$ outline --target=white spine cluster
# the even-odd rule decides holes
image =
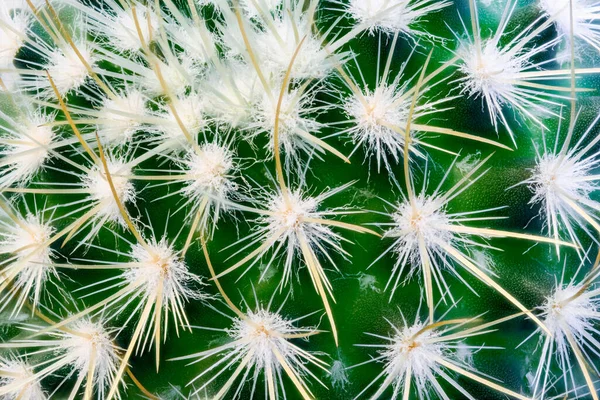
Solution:
[[[324,126],[314,118],[314,114],[324,110],[314,102],[315,92],[309,92],[298,90],[284,92],[280,105],[272,100],[279,98],[279,91],[264,94],[253,115],[254,122],[249,125],[254,129],[249,138],[253,138],[259,135],[273,135],[276,121],[278,121],[278,132],[281,150],[287,155],[286,162],[291,167],[301,166],[303,156],[311,154],[316,150],[322,150],[310,139]],[[273,155],[274,145],[272,138],[268,143],[269,154]]]
[[[113,48],[119,53],[136,52],[140,51],[144,45],[149,45],[152,40],[157,37],[159,24],[159,20],[154,10],[142,4],[135,4],[136,8],[123,9],[116,0],[106,0],[101,9],[93,9],[86,7],[84,11],[89,15],[89,24],[91,32],[101,38],[101,42]],[[138,33],[138,28],[141,33],[141,39]],[[77,5],[70,1],[69,4]]]
[[[0,369],[4,372],[0,378],[0,387],[15,385],[16,389],[9,392],[4,395],[7,400],[43,400],[47,399],[47,395],[41,386],[40,381],[32,378],[34,373],[31,367],[23,361],[13,357],[14,358],[0,358]]]
[[[228,333],[233,340],[248,342],[244,350],[246,352],[252,352],[253,356],[251,361],[252,367],[264,372],[266,368],[271,368],[280,372],[281,367],[276,358],[274,351],[275,349],[293,364],[302,365],[301,361],[296,358],[295,351],[291,344],[285,337],[302,331],[295,327],[291,321],[284,319],[281,315],[261,309],[256,312],[248,312],[248,319],[236,319],[233,324]]]
[[[359,345],[378,349],[378,355],[366,363],[379,362],[384,364],[384,371],[359,394],[357,398],[366,393],[383,376],[383,383],[369,399],[379,399],[391,388],[390,399],[395,400],[408,397],[414,386],[418,399],[427,399],[434,395],[440,398],[450,398],[445,388],[438,380],[446,382],[468,398],[473,398],[455,377],[456,373],[499,391],[511,397],[522,399],[526,397],[505,388],[483,377],[473,366],[472,353],[489,347],[468,345],[465,339],[470,336],[478,336],[488,332],[483,329],[498,324],[496,321],[486,324],[464,328],[474,321],[468,319],[454,320],[443,320],[436,322],[422,322],[417,318],[413,325],[397,326],[388,321],[394,333],[388,337],[375,334],[368,335],[386,342],[379,344]]]
[[[578,342],[587,341],[588,336],[595,330],[594,325],[595,321],[600,319],[600,299],[589,295],[577,295],[586,289],[581,285],[569,285],[561,287],[557,287],[553,294],[547,298],[545,303],[542,307],[542,315],[545,316],[544,322],[551,331],[557,347],[557,353],[561,359],[560,364],[565,365],[569,356],[568,343],[566,337],[568,330],[574,335]]]
[[[46,114],[40,109],[27,110],[21,118],[11,117],[0,111],[0,116],[6,119],[7,125],[0,127],[0,132],[4,134],[0,142],[2,147],[0,153],[7,162],[8,166],[1,172],[0,183],[4,186],[15,184],[23,186],[29,183],[32,179],[44,166],[46,162],[51,156],[50,148],[55,139],[55,133],[53,127],[48,125],[55,119],[55,113]]]
[[[436,372],[436,358],[448,355],[453,353],[448,346],[442,343],[427,343],[432,339],[437,338],[440,334],[432,330],[423,332],[419,335],[425,325],[422,323],[401,329],[392,339],[392,343],[384,350],[381,353],[386,363],[386,372],[388,377],[393,376],[396,378],[394,384],[395,388],[394,392],[399,393],[402,388],[402,381],[406,374],[406,370],[410,368],[414,375],[418,393],[426,393],[428,389],[428,383],[430,379]]]
[[[272,242],[272,246],[281,249],[281,253],[284,257],[284,275],[283,284],[287,283],[292,276],[294,261],[298,258],[302,258],[301,242],[305,241],[315,252],[325,252],[329,249],[345,254],[341,244],[341,236],[332,230],[328,225],[313,221],[320,220],[334,210],[319,210],[321,202],[332,194],[326,192],[316,197],[308,197],[300,190],[285,194],[278,192],[267,196],[264,201],[270,211],[268,216],[259,218],[261,225],[261,236],[267,239],[272,233],[277,233],[277,242]],[[277,246],[278,242],[282,245]]]
[[[554,114],[552,109],[559,104],[553,97],[560,97],[561,87],[549,85],[539,86],[550,77],[561,78],[563,73],[541,70],[548,62],[537,62],[537,56],[553,47],[560,38],[545,41],[538,45],[531,42],[550,26],[549,22],[539,24],[539,20],[522,27],[519,33],[507,41],[508,27],[518,2],[510,0],[506,2],[504,13],[491,37],[483,37],[479,28],[477,5],[472,6],[475,13],[472,17],[472,34],[466,39],[460,39],[455,53],[459,60],[459,68],[463,75],[455,81],[459,84],[461,93],[470,97],[481,98],[487,109],[490,119],[497,131],[500,125],[507,129],[512,139],[516,144],[510,118],[506,115],[507,107],[542,126],[541,118]],[[552,95],[553,90],[556,94]]]
[[[373,91],[368,91],[364,94],[354,95],[347,99],[345,105],[345,112],[351,119],[353,126],[347,130],[352,141],[357,147],[366,148],[367,156],[375,157],[378,173],[382,164],[390,172],[392,168],[390,163],[391,159],[397,164],[402,156],[404,149],[405,136],[400,133],[407,125],[411,98],[404,98],[404,92],[395,86],[380,85]]]
[[[294,339],[307,339],[317,332],[314,328],[302,328],[295,326],[295,320],[287,319],[280,314],[258,305],[256,310],[241,314],[233,320],[233,325],[225,330],[231,341],[226,345],[204,352],[178,358],[179,359],[192,359],[192,364],[217,355],[239,365],[226,384],[217,394],[215,398],[239,398],[244,387],[250,382],[252,398],[255,394],[261,374],[271,398],[286,397],[286,387],[282,379],[285,375],[292,379],[297,390],[306,398],[313,398],[312,392],[304,379],[311,378],[319,383],[323,384],[309,367],[315,367],[326,371],[327,364],[309,351],[304,350],[294,343]],[[202,372],[189,383],[195,383],[210,373],[215,375],[195,390],[194,394],[198,394],[212,381],[227,371],[227,365],[213,371],[209,369]],[[235,383],[241,375],[241,382]]]
[[[547,16],[553,20],[559,33],[564,37],[569,37],[572,31],[574,36],[582,42],[592,47],[596,50],[600,52],[600,24],[598,21],[600,18],[600,3],[596,0],[540,0],[539,5],[541,9]],[[571,22],[571,6],[572,8],[572,15],[573,25]],[[568,45],[570,49],[570,41],[567,41]]]
[[[445,252],[438,243],[454,244],[458,238],[445,229],[451,221],[445,210],[445,206],[439,198],[423,196],[419,196],[412,204],[408,199],[399,204],[392,215],[393,221],[393,227],[388,230],[385,235],[392,238],[396,238],[393,251],[397,254],[398,264],[403,265],[411,265],[412,267],[408,276],[412,275],[422,267],[422,261],[420,250],[421,242],[432,255],[442,256]]]
[[[118,203],[113,192],[113,188],[120,201],[125,204],[133,202],[136,199],[134,187],[129,178],[131,171],[129,166],[125,161],[118,159],[109,159],[107,162],[108,170],[112,183],[112,188],[103,166],[94,166],[87,175],[81,176],[82,184],[89,192],[89,200],[98,205],[99,209],[96,218],[105,221],[124,223]]]
[[[141,287],[142,297],[153,302],[158,292],[162,297],[162,303],[166,312],[177,307],[181,307],[183,303],[191,299],[200,299],[206,296],[189,285],[194,282],[200,282],[200,278],[190,272],[181,257],[164,240],[150,242],[145,246],[138,244],[134,245],[130,254],[134,267],[126,269],[123,273],[124,280],[129,283]]]
[[[535,395],[543,397],[549,394],[558,381],[566,388],[578,396],[590,391],[595,394],[594,384],[590,374],[597,371],[594,361],[595,355],[600,351],[600,347],[595,337],[597,333],[597,324],[600,319],[600,300],[597,285],[597,264],[580,283],[576,281],[579,270],[568,283],[557,282],[554,289],[547,297],[543,305],[537,308],[550,334],[540,335],[537,349],[540,357],[532,384]],[[579,387],[575,384],[574,375],[578,367],[585,377],[587,385],[583,387]],[[558,366],[559,373],[554,376],[553,369],[554,365]]]
[[[88,66],[92,68],[95,64],[94,56],[87,42],[83,41],[75,44],[77,51],[73,48],[55,49],[50,53],[48,61],[47,70],[57,89],[63,96],[73,90],[76,90],[84,84],[89,75]],[[37,81],[45,96],[50,97],[55,97],[45,78]],[[86,64],[81,61],[82,57]]]
[[[30,296],[33,300],[34,305],[39,303],[45,288],[46,282],[52,277],[58,277],[57,272],[53,265],[56,253],[50,246],[50,240],[55,230],[50,224],[44,222],[40,216],[29,214],[17,224],[8,224],[2,221],[1,224],[6,230],[0,234],[0,254],[6,255],[8,260],[7,275],[0,279],[1,285],[8,285],[12,280],[15,287],[2,296],[3,303],[0,307],[1,310],[10,305],[9,301],[13,296],[19,298],[15,306],[15,311],[19,311]]]
[[[388,33],[400,32],[413,39],[423,36],[430,36],[430,34],[419,25],[424,21],[427,15],[440,10],[452,4],[450,1],[422,0],[351,0],[347,6],[347,10],[358,23],[366,25],[370,32],[378,30]]]
[[[139,121],[148,113],[146,106],[148,100],[144,94],[135,89],[131,89],[112,99],[105,99],[99,112],[97,130],[103,144],[107,146],[122,146],[128,144],[132,140],[133,136],[143,125],[143,121]]]
[[[2,21],[2,26],[0,26],[0,55],[1,59],[0,64],[3,68],[10,68],[18,52],[25,43],[25,38],[28,32],[32,19],[27,11],[13,7],[7,3],[0,4],[0,18]]]
[[[556,135],[554,148],[548,148],[544,142],[542,151],[536,150],[536,165],[531,171],[530,177],[521,183],[527,185],[533,195],[529,203],[540,206],[539,214],[549,234],[556,238],[562,237],[560,231],[572,241],[581,245],[581,241],[579,237],[578,227],[595,240],[594,234],[589,230],[588,225],[598,230],[597,217],[594,212],[600,205],[593,197],[598,188],[598,178],[594,172],[600,161],[594,148],[600,137],[595,137],[586,142],[592,130],[600,118],[599,115],[585,131],[575,144],[571,145],[572,137],[576,121],[573,122],[561,147],[559,147],[560,125]]]
[[[333,317],[344,307],[330,274],[358,273],[360,284],[378,293],[376,273],[365,280],[361,265],[346,269],[352,243],[363,233],[387,242],[371,264],[386,264],[389,302],[405,282],[418,274],[429,318],[396,326],[390,336],[371,335],[385,341],[372,359],[385,365],[374,381],[359,388],[343,368],[342,352],[333,360],[334,383],[374,398],[449,398],[445,384],[471,399],[455,373],[519,400],[529,399],[478,372],[471,354],[485,347],[468,345],[470,338],[496,329],[490,327],[525,314],[543,332],[540,361],[531,398],[548,397],[551,391],[577,392],[580,378],[572,371],[552,379],[552,359],[569,372],[575,358],[593,400],[598,400],[591,372],[597,372],[599,306],[596,265],[580,284],[557,285],[543,306],[532,311],[500,284],[505,272],[492,258],[496,238],[521,239],[573,250],[585,261],[583,231],[597,244],[600,224],[597,117],[582,135],[576,118],[589,82],[578,79],[599,69],[586,67],[580,44],[600,50],[598,0],[540,0],[522,16],[516,0],[503,1],[503,10],[480,19],[480,1],[420,0],[125,0],[0,0],[0,317],[25,319],[18,327],[32,334],[25,339],[17,336],[0,345],[16,354],[0,358],[0,398],[35,400],[56,396],[74,380],[69,398],[114,400],[121,397],[127,375],[148,398],[155,396],[134,373],[131,359],[154,347],[157,373],[164,358],[163,344],[183,330],[204,329],[226,333],[226,342],[215,347],[203,342],[201,352],[178,358],[207,363],[185,389],[171,385],[180,397],[209,395],[217,399],[262,396],[272,400],[286,398],[291,387],[305,400],[321,397],[309,383],[322,383],[317,372],[330,370],[318,353],[296,342],[328,330],[336,345],[346,345],[350,332]],[[538,206],[549,237],[494,228],[502,204],[456,211],[454,201],[487,172],[488,146],[499,148],[503,157],[512,148],[477,131],[479,113],[470,105],[482,99],[492,133],[507,130],[515,148],[525,129],[543,129],[564,117],[556,110],[570,100],[570,126],[563,145],[539,152],[525,185],[532,191],[531,205]],[[452,273],[462,286],[475,291],[464,271],[509,301],[521,313],[473,326],[476,319],[446,319],[455,300],[445,276]],[[310,305],[315,293],[323,304],[325,330],[296,326],[305,317],[318,324],[315,312],[293,320],[274,310],[257,299],[254,310],[243,313],[227,295],[251,288],[262,295],[279,269],[276,289]],[[220,309],[202,289],[206,273],[234,315],[228,328],[194,325]],[[352,166],[346,169],[366,176],[356,181],[333,182],[358,155],[378,168]],[[84,306],[64,301],[83,273],[88,277]],[[569,50],[569,69],[556,67],[563,49]],[[216,265],[209,258],[218,246],[227,253]],[[188,302],[199,302],[203,311],[188,315]],[[376,52],[375,70],[361,64]],[[364,197],[368,212],[352,205]],[[436,308],[443,305],[448,311],[436,320]],[[64,270],[76,283],[58,279]],[[356,245],[371,254],[378,246]],[[477,154],[461,155],[476,145]],[[247,273],[256,265],[261,274]]]
[[[209,196],[213,202],[218,203],[222,200],[227,200],[232,193],[236,188],[236,184],[232,179],[236,169],[233,153],[226,146],[221,146],[216,143],[208,143],[202,145],[200,153],[190,152],[182,162],[186,171],[190,174],[191,178],[184,191],[185,196],[195,199],[195,202],[200,203],[203,196]]]
[[[85,319],[74,323],[72,328],[75,333],[65,333],[62,346],[66,354],[73,358],[72,364],[75,370],[77,370],[79,375],[85,375],[89,373],[91,364],[93,364],[93,387],[98,389],[97,395],[100,400],[105,397],[106,392],[114,380],[119,362],[119,357],[116,346],[113,342],[111,336],[99,322],[93,322]]]
[[[541,205],[541,214],[550,233],[555,234],[559,224],[565,226],[569,235],[575,235],[571,221],[584,225],[584,219],[570,208],[571,199],[582,199],[585,206],[593,207],[597,202],[591,199],[591,194],[597,190],[597,182],[587,179],[599,161],[589,159],[579,160],[575,157],[550,154],[545,154],[540,157],[531,177],[527,182],[533,196],[530,203]]]

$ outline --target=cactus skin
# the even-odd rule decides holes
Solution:
[[[597,100],[600,3],[594,0],[129,0],[7,0],[0,4],[0,269],[0,398],[13,400],[149,398],[170,399],[238,398],[339,399],[597,399],[600,313],[597,172],[600,117]]]

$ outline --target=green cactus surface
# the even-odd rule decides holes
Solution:
[[[432,399],[598,399],[600,386],[600,105],[600,0],[0,0],[0,400],[80,399]]]

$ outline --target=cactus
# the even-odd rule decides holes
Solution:
[[[0,399],[304,399],[598,399],[600,356],[600,200],[597,196],[600,122],[596,93],[600,44],[600,2],[593,0],[4,0],[0,5],[0,254]]]

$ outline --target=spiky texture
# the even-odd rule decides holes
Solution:
[[[576,398],[598,400],[598,263],[592,263],[599,246],[600,206],[598,195],[600,129],[597,94],[600,2],[593,0],[156,0],[3,0],[0,5],[0,398],[9,400],[157,398],[374,399]],[[363,332],[371,332],[372,343],[365,344]]]

